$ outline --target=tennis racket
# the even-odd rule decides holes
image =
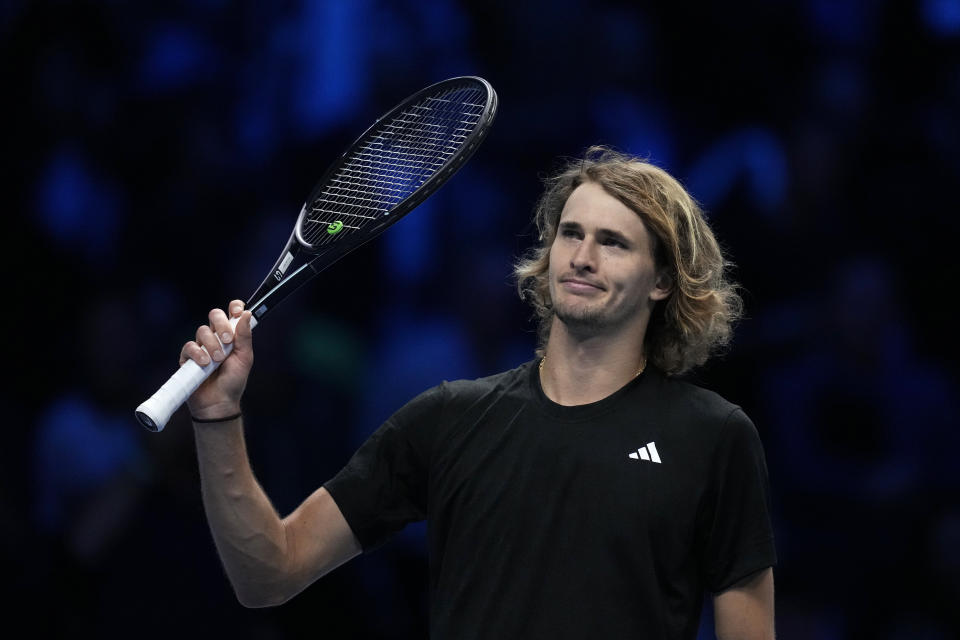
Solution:
[[[342,257],[379,235],[438,189],[471,157],[487,134],[497,112],[497,96],[491,85],[481,77],[465,76],[438,82],[412,95],[377,120],[327,169],[302,207],[288,242],[271,270],[245,305],[252,312],[251,327],[255,326],[287,296]],[[150,431],[161,432],[172,415],[197,388],[221,363],[212,361],[204,367],[189,359],[158,391],[135,410],[138,421]],[[225,356],[232,352],[233,342],[222,346]],[[232,318],[234,329],[238,319]]]

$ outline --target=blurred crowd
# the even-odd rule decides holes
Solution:
[[[11,417],[0,470],[0,542],[20,600],[13,613],[57,611],[30,619],[37,631],[59,636],[80,631],[102,638],[203,632],[254,638],[338,637],[400,639],[427,635],[425,526],[411,526],[383,549],[345,565],[278,610],[246,611],[232,597],[203,517],[190,424],[180,412],[162,434],[148,434],[133,419],[133,409],[173,372],[178,351],[210,309],[253,292],[280,249],[315,178],[374,118],[420,87],[456,75],[482,75],[497,89],[502,106],[491,135],[471,162],[422,207],[375,242],[342,260],[255,331],[257,358],[245,401],[248,440],[254,471],[283,515],[340,468],[359,444],[405,400],[442,380],[488,375],[533,358],[534,326],[510,279],[511,265],[535,240],[530,218],[543,173],[598,142],[649,158],[681,179],[703,205],[743,287],[747,313],[729,352],[688,377],[741,405],[757,424],[767,453],[780,563],[776,571],[778,638],[948,639],[960,635],[960,413],[952,305],[958,220],[953,194],[960,183],[960,1],[720,3],[691,8],[668,2],[343,1],[122,3],[6,2],[0,8],[0,47],[8,113],[3,171],[14,197],[7,314],[15,385],[4,390]],[[708,600],[701,637],[710,637]]]

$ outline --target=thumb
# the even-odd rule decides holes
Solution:
[[[239,354],[247,355],[252,353],[252,329],[251,325],[252,315],[251,311],[244,311],[241,316],[236,326],[235,335],[234,351]]]

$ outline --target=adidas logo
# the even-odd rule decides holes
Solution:
[[[654,442],[650,442],[640,448],[635,452],[628,453],[629,459],[651,461],[657,463],[662,463]]]

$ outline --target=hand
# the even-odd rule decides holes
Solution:
[[[227,306],[232,318],[240,318],[234,332],[226,313],[217,307],[209,312],[209,325],[201,325],[197,330],[195,340],[184,343],[179,360],[181,366],[190,358],[201,366],[209,365],[211,357],[222,365],[186,400],[192,415],[198,418],[213,419],[240,413],[240,402],[253,362],[252,333],[250,325],[251,313],[243,310],[244,304],[242,300],[234,300]],[[221,344],[225,345],[233,343],[233,349],[229,356],[224,356]]]

